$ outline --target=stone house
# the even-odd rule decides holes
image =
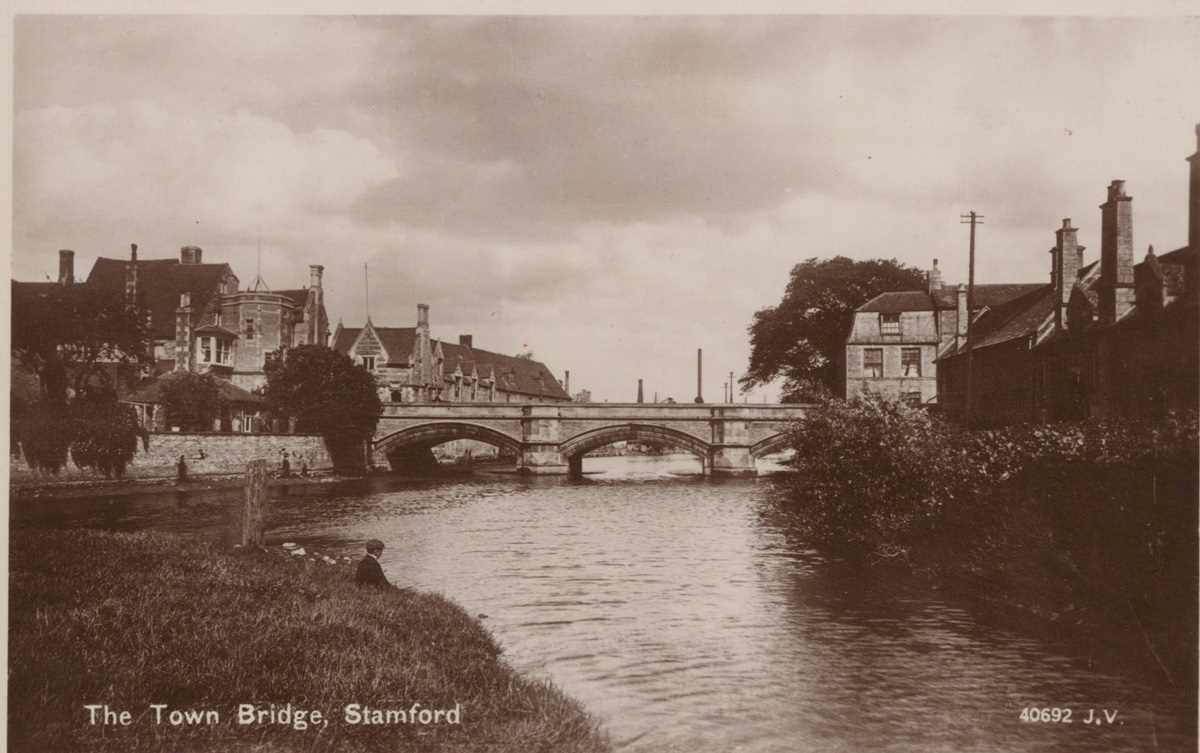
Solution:
[[[545,364],[535,360],[500,354],[474,347],[472,335],[461,335],[457,344],[431,338],[428,305],[419,304],[416,327],[378,327],[369,319],[363,328],[346,328],[339,324],[334,333],[332,348],[373,373],[385,402],[566,402],[572,399]]]
[[[1101,260],[1086,265],[1070,219],[1064,219],[1051,250],[1051,280],[1036,292],[982,316],[973,326],[971,339],[944,354],[938,363],[942,406],[955,419],[980,425],[1101,417],[1155,417],[1170,409],[1195,410],[1200,396],[1200,341],[1197,312],[1197,257],[1200,253],[1200,129],[1197,125],[1197,152],[1190,157],[1188,244],[1158,256],[1151,245],[1142,261],[1134,263],[1132,199],[1121,180],[1112,181],[1101,206]]]
[[[938,397],[937,358],[966,335],[967,290],[962,284],[954,288],[944,287],[936,258],[928,274],[927,290],[886,292],[878,295],[856,309],[845,347],[846,399],[869,392],[900,400],[914,406],[935,404]],[[976,285],[973,299],[975,316],[1019,297],[1040,286],[1021,284]]]
[[[221,391],[231,407],[216,429],[250,431],[261,400],[251,391],[265,384],[265,357],[275,349],[309,343],[328,344],[329,324],[325,309],[321,265],[310,265],[310,285],[303,289],[271,291],[265,289],[239,290],[239,279],[227,263],[204,263],[202,248],[184,245],[177,258],[139,260],[137,246],[132,244],[129,259],[98,257],[85,282],[74,282],[74,251],[59,251],[60,285],[81,285],[113,291],[140,305],[147,315],[154,365],[137,374],[126,374],[117,380],[119,397],[135,406],[144,425],[156,429],[167,429],[157,408],[161,386],[155,383],[166,374],[189,371],[212,374],[222,380]]]

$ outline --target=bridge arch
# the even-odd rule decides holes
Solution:
[[[750,453],[753,458],[757,458],[782,451],[790,448],[790,434],[787,432],[781,432],[768,437],[754,444],[750,448]]]
[[[374,441],[373,445],[374,451],[386,453],[405,447],[429,447],[453,440],[466,439],[487,443],[514,454],[520,453],[521,441],[505,433],[483,425],[466,422],[432,422],[406,427]]]
[[[564,441],[560,446],[560,451],[563,458],[569,460],[582,457],[591,451],[618,441],[640,441],[660,443],[688,451],[700,458],[702,462],[707,463],[711,449],[710,444],[692,435],[668,427],[631,423],[607,426],[587,431]]]

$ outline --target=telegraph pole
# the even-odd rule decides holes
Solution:
[[[973,358],[974,344],[971,335],[974,305],[975,265],[975,247],[976,225],[982,223],[983,215],[978,215],[974,210],[960,216],[960,224],[969,224],[969,261],[967,299],[967,318],[966,329],[967,359],[965,421],[969,427],[973,422]]]

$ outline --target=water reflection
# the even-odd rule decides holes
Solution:
[[[483,612],[511,662],[524,671],[551,678],[600,717],[620,748],[631,751],[1063,751],[1195,749],[1192,712],[1180,699],[1137,680],[1091,670],[1066,647],[1048,645],[996,624],[918,583],[862,572],[823,557],[795,535],[770,499],[771,478],[715,482],[701,478],[694,458],[589,458],[583,480],[487,474],[449,480],[376,480],[297,490],[274,498],[269,542],[289,540],[335,555],[357,555],[364,539],[377,536],[389,543],[382,562],[392,581],[447,593],[473,613]],[[157,528],[222,538],[237,492],[208,492],[14,507],[14,524],[95,526],[119,530]],[[1028,704],[1073,707],[1079,719],[1090,708],[1118,709],[1124,725],[1100,727],[1022,724],[1017,715]]]

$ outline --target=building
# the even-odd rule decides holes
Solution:
[[[328,344],[329,326],[324,304],[321,265],[311,265],[308,288],[274,291],[263,289],[241,290],[238,277],[227,263],[204,263],[202,248],[184,245],[178,258],[139,259],[137,245],[132,243],[129,259],[98,257],[85,282],[74,282],[74,251],[59,251],[59,286],[80,286],[113,292],[140,306],[146,314],[154,365],[117,380],[118,396],[135,406],[144,425],[156,429],[167,429],[156,407],[161,386],[155,382],[175,372],[210,373],[222,380],[221,392],[233,409],[221,421],[217,429],[249,431],[261,400],[251,392],[265,384],[265,359],[275,350],[307,343]],[[14,291],[28,287],[56,283],[14,283]]]
[[[1197,125],[1197,151],[1190,159],[1188,244],[1158,256],[1151,245],[1142,261],[1135,264],[1133,237],[1133,201],[1122,180],[1112,180],[1102,205],[1100,261],[1086,264],[1069,218],[1055,232],[1050,281],[1037,291],[981,316],[973,325],[970,340],[948,351],[939,361],[940,393],[944,409],[955,419],[979,425],[1100,417],[1155,417],[1169,410],[1196,410],[1200,385],[1197,303],[1197,257],[1200,252],[1200,129]]]
[[[943,286],[937,259],[933,259],[926,290],[884,292],[855,309],[851,330],[846,342],[846,399],[868,392],[886,396],[916,406],[936,403],[938,397],[937,358],[966,336],[967,291],[963,284],[953,288]],[[1041,286],[1022,284],[976,285],[973,301],[975,315],[1003,305]]]
[[[369,320],[363,328],[346,328],[339,323],[333,337],[333,350],[348,356],[375,376],[384,402],[566,402],[571,400],[569,394],[543,363],[531,359],[504,355],[476,348],[471,335],[461,335],[457,344],[431,338],[428,305],[419,304],[416,327],[378,327]]]

